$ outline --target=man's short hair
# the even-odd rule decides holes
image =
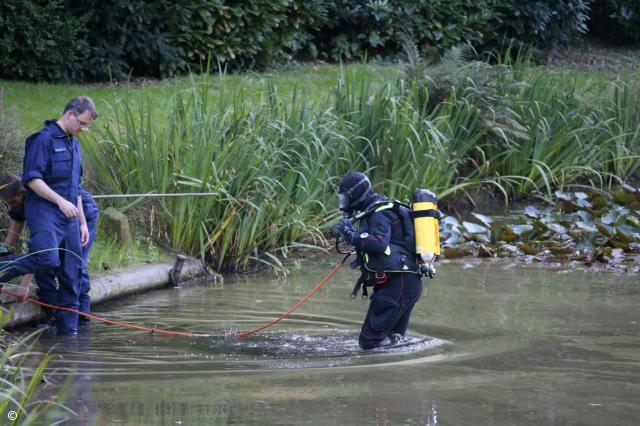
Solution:
[[[78,114],[81,114],[87,111],[89,111],[91,115],[92,119],[94,119],[98,116],[96,108],[94,103],[90,97],[86,96],[77,96],[70,100],[67,104],[64,109],[63,114],[70,110]]]
[[[9,175],[4,177],[0,178],[0,198],[7,201],[15,197],[24,193],[25,189],[19,177],[14,175]]]

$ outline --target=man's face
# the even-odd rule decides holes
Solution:
[[[68,132],[74,135],[76,135],[82,131],[87,130],[93,119],[91,114],[88,110],[80,114],[74,111],[68,111],[71,112],[73,117],[69,121],[69,125],[67,129]]]

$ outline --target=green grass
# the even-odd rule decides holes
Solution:
[[[174,259],[167,251],[159,247],[149,237],[141,238],[135,238],[132,246],[123,246],[118,241],[98,233],[96,240],[90,252],[89,265],[89,269],[91,276],[93,276],[116,271],[120,269],[142,264],[149,264],[167,262],[172,262]]]
[[[72,85],[41,83],[37,84],[15,81],[0,80],[0,84],[4,89],[4,109],[13,109],[17,112],[19,122],[24,131],[25,136],[41,127],[44,120],[58,117],[67,101],[73,97],[81,94],[91,96],[96,103],[101,120],[110,118],[110,106],[118,99],[127,98],[132,107],[138,107],[143,102],[151,102],[159,118],[168,112],[168,102],[176,88],[187,88],[190,84],[190,77],[180,77],[175,79],[161,80],[137,80],[131,83]],[[213,84],[223,84],[228,87],[242,88],[247,94],[248,99],[259,99],[265,90],[265,82],[271,82],[278,90],[279,95],[287,97],[295,91],[311,99],[316,99],[330,92],[339,79],[341,66],[337,65],[299,65],[277,72],[235,74],[213,77]],[[387,77],[400,74],[398,67],[389,65],[345,65],[346,69],[360,69],[377,82],[381,82]]]

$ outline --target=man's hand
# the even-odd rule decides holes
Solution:
[[[23,276],[20,282],[19,287],[15,290],[16,295],[15,297],[17,302],[24,302],[29,296],[29,287],[32,280],[33,274],[28,274]]]
[[[77,217],[79,213],[77,208],[75,205],[64,199],[60,199],[58,203],[58,207],[61,212],[68,218],[70,218]]]
[[[87,245],[89,241],[89,232],[86,223],[80,225],[80,236],[81,244],[83,247]]]
[[[359,237],[349,219],[345,218],[342,218],[335,227],[336,231],[342,235],[345,241],[350,244],[355,246],[359,238]]]

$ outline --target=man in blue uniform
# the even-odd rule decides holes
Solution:
[[[357,259],[362,274],[358,283],[374,287],[370,305],[359,336],[359,344],[362,349],[371,349],[393,345],[405,335],[412,309],[422,293],[421,273],[416,261],[415,234],[409,210],[374,192],[370,181],[365,174],[352,172],[343,177],[339,186],[339,197],[340,209],[350,216],[357,212],[368,212],[360,219],[358,230],[354,229],[352,222],[347,218],[343,218],[336,226],[336,230],[357,250]]]
[[[10,219],[8,231],[2,246],[7,249],[12,246],[18,238],[24,226],[25,218],[24,206],[25,190],[21,182],[21,176],[8,176],[0,179],[0,196],[9,206],[9,215]],[[89,241],[82,249],[83,264],[79,300],[79,312],[90,313],[90,282],[88,272],[88,264],[89,254],[96,236],[97,222],[99,214],[99,209],[92,196],[84,188],[80,187],[79,193],[82,199],[82,204],[89,234]],[[36,273],[37,295],[39,300],[54,306],[57,302],[57,291],[54,270],[44,270]],[[19,301],[25,300],[28,294],[28,289],[33,275],[29,274],[24,276],[18,288],[15,292]],[[44,324],[53,324],[55,320],[55,313],[43,307],[46,317]],[[4,259],[6,261],[16,259],[12,256]],[[79,322],[89,321],[85,318],[80,317]]]
[[[65,107],[63,114],[59,119],[46,121],[44,127],[29,137],[26,141],[22,181],[26,189],[25,208],[25,218],[30,231],[29,252],[11,262],[0,265],[0,283],[19,275],[54,269],[59,284],[56,294],[56,305],[78,310],[82,275],[82,247],[89,243],[89,234],[79,191],[82,171],[79,141],[74,136],[87,127],[97,116],[95,105],[89,97],[81,96],[72,99]],[[78,315],[67,311],[57,310],[57,325],[59,334],[77,334]]]

